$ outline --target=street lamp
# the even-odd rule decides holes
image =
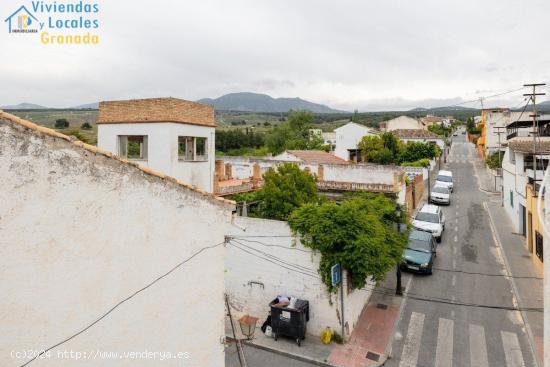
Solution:
[[[256,325],[258,318],[247,315],[245,315],[239,319],[239,322],[242,334],[247,337],[248,340],[251,340],[253,337]]]

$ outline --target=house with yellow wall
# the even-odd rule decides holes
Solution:
[[[542,276],[543,274],[543,255],[544,233],[543,227],[539,217],[538,202],[538,194],[534,189],[532,184],[526,184],[526,203],[527,217],[526,240],[526,246],[529,252],[532,254],[531,259],[538,273]],[[541,203],[540,213],[544,213],[544,198],[542,198]]]

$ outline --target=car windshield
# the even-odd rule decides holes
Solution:
[[[442,182],[452,182],[452,177],[448,176],[438,175],[436,180]]]
[[[426,252],[430,252],[431,250],[430,242],[428,242],[410,238],[408,244],[407,248],[412,250]]]
[[[443,187],[441,187],[437,186],[433,188],[432,192],[445,194],[449,194],[449,190],[447,188]]]
[[[422,212],[418,212],[415,218],[415,220],[425,222],[435,223],[439,223],[439,218],[437,214],[433,213]]]

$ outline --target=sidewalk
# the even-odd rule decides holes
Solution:
[[[367,367],[382,366],[390,353],[391,344],[394,327],[400,315],[405,298],[401,297],[396,297],[392,291],[387,291],[387,295],[379,292],[372,295],[367,305],[363,311],[347,344],[335,346],[327,361],[335,366],[348,367]],[[390,273],[377,289],[395,289],[395,274]]]
[[[540,274],[537,273],[532,262],[531,256],[525,246],[525,237],[511,232],[512,224],[506,213],[498,203],[492,203],[488,202],[488,208],[494,225],[496,229],[498,238],[501,244],[508,269],[512,278],[511,280],[518,300],[518,304],[520,308],[543,308],[543,280]],[[531,341],[535,345],[537,358],[539,362],[539,366],[542,366],[543,356],[543,312],[529,311],[530,312],[523,311],[522,314],[525,322],[528,326],[527,331],[531,333],[530,337]]]
[[[307,335],[305,340],[302,341],[301,346],[298,346],[294,340],[282,337],[275,341],[272,337],[267,337],[260,329],[263,320],[259,320],[252,340],[247,340],[242,334],[237,320],[233,319],[237,338],[242,340],[245,346],[257,348],[270,351],[297,360],[311,363],[315,365],[330,367],[327,361],[331,351],[335,348],[336,344],[332,343],[328,345],[321,344],[320,336],[311,335]],[[227,316],[225,327],[226,335],[229,340],[233,340],[233,335],[230,322]]]
[[[505,265],[511,277],[510,281],[517,298],[519,308],[538,308],[543,309],[543,282],[542,275],[538,274],[532,262],[532,256],[526,248],[525,237],[512,232],[513,225],[499,202],[487,200],[487,207],[493,224],[497,233],[497,238],[502,248]],[[527,326],[526,330],[529,338],[534,347],[539,366],[543,366],[543,312],[531,311],[521,311],[522,316]],[[478,158],[474,162],[479,181],[484,190],[486,184],[490,183],[492,176],[485,167],[484,162]]]

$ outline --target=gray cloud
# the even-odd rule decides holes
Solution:
[[[100,6],[100,46],[61,46],[41,45],[30,35],[10,35],[5,28],[0,33],[0,41],[6,56],[0,62],[0,104],[13,104],[25,101],[54,106],[69,106],[98,100],[158,96],[174,96],[190,99],[219,96],[228,92],[251,91],[266,93],[276,97],[299,97],[349,110],[404,109],[458,103],[478,97],[485,92],[514,89],[529,81],[549,81],[550,50],[546,48],[545,17],[550,11],[550,2],[535,0],[526,7],[513,0],[394,1],[304,0],[299,1],[209,0],[165,0],[155,3],[141,0],[97,1]],[[0,13],[7,16],[21,4],[21,0],[3,0]],[[521,101],[519,94],[508,102]],[[528,17],[530,21],[517,24]]]

